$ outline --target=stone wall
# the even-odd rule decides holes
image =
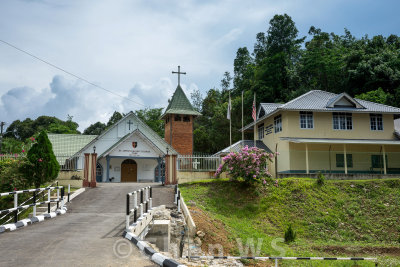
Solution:
[[[179,184],[185,183],[198,181],[200,180],[215,179],[215,175],[214,177],[215,172],[199,172],[181,171],[177,171],[177,175],[178,183]],[[219,178],[226,178],[228,177],[225,172],[223,174],[222,172]]]
[[[70,183],[71,187],[75,187],[79,188],[82,187],[83,177],[83,170],[79,170],[81,171],[60,171],[58,176],[57,180],[59,183],[59,185],[66,186]],[[75,176],[80,177],[80,180],[75,179],[71,179],[72,176]]]

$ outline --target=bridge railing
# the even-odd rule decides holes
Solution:
[[[58,209],[61,201],[61,209],[64,205],[64,186],[48,186],[50,187],[32,189],[20,190],[10,192],[0,193],[0,197],[8,196],[13,195],[14,197],[13,206],[15,207],[8,209],[0,210],[1,219],[4,219],[6,215],[13,214],[14,216],[14,220],[15,224],[18,221],[19,213],[24,210],[29,209],[27,208],[33,207],[33,216],[36,216],[36,206],[47,204],[48,206],[48,213],[50,213],[50,207],[51,203],[56,203]],[[27,193],[33,193],[33,196],[26,201],[20,204],[18,202],[18,195]],[[57,199],[51,199],[51,190],[57,190]],[[43,201],[40,201],[39,193],[43,193]],[[33,202],[29,204],[25,204],[29,202],[29,200]],[[45,200],[45,196],[47,193],[47,200]],[[68,197],[69,195],[69,186],[68,188]]]
[[[152,210],[152,187],[148,186],[132,192],[127,194],[126,199],[126,228],[128,231],[131,224],[130,218],[133,213],[133,223],[136,223],[138,218],[142,217],[144,213],[147,213],[151,208]],[[131,198],[133,198],[133,207],[131,210]]]

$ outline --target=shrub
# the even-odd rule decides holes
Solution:
[[[263,150],[256,147],[251,147],[245,146],[241,151],[237,152],[232,152],[223,158],[224,163],[220,165],[215,174],[217,178],[223,171],[227,171],[231,175],[232,179],[236,179],[237,180],[242,179],[247,182],[260,182],[266,177],[272,177],[267,167],[268,162],[272,162],[272,159],[277,155],[272,153],[268,153]]]
[[[45,131],[42,131],[37,138],[35,144],[33,144],[27,154],[27,157],[32,166],[28,168],[25,168],[25,173],[37,189],[42,184],[49,182],[57,178],[60,167],[57,161],[52,149],[52,145]]]
[[[321,186],[325,184],[325,176],[320,172],[318,172],[317,179],[317,183],[320,187]]]
[[[286,243],[289,243],[295,241],[296,237],[296,233],[295,232],[292,228],[292,225],[290,224],[285,232],[285,234],[284,238]]]

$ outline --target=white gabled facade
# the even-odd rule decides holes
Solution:
[[[146,124],[139,119],[132,111],[122,119],[96,138],[73,156],[78,158],[78,169],[84,169],[84,155],[88,153],[93,153],[95,147],[95,152],[98,156],[97,162],[98,166],[98,175],[95,179],[99,182],[121,182],[121,164],[126,160],[134,160],[137,165],[137,181],[156,181],[158,177],[155,177],[155,170],[168,151],[169,155],[175,155],[178,153]]]

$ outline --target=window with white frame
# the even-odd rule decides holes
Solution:
[[[342,113],[334,112],[333,115],[333,129],[338,130],[351,130],[353,129],[352,118],[352,114],[350,113]]]
[[[282,117],[283,116],[279,115],[275,117],[274,118],[274,132],[277,133],[282,131]]]
[[[383,131],[383,121],[382,114],[370,114],[370,129],[373,131]]]
[[[312,129],[314,128],[313,121],[313,112],[300,111],[300,128],[303,129]]]
[[[263,123],[259,125],[258,128],[258,139],[261,140],[264,138],[264,125]]]

